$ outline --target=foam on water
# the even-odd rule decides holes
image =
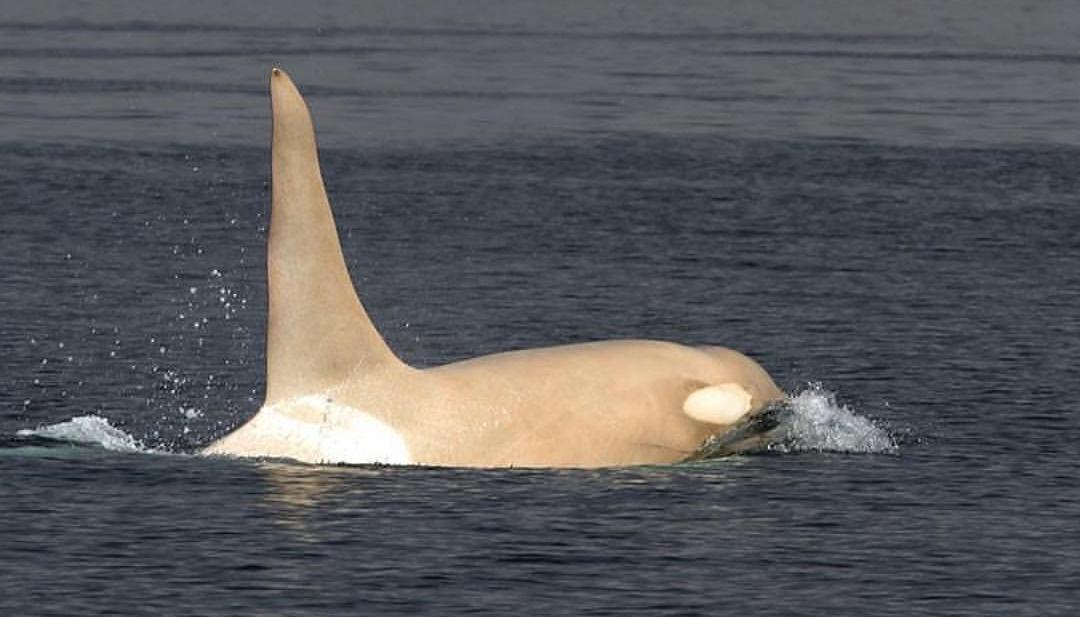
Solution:
[[[897,443],[889,433],[869,419],[856,413],[844,405],[837,403],[835,393],[826,390],[819,384],[811,384],[805,389],[790,396],[786,402],[791,412],[778,427],[776,435],[767,449],[774,452],[796,452],[807,451],[857,453],[895,453],[898,449]]]
[[[121,452],[143,452],[147,451],[135,438],[122,430],[112,426],[106,418],[95,415],[86,415],[73,418],[67,421],[32,429],[23,429],[16,432],[17,437],[35,437],[62,442],[96,446],[109,450]]]

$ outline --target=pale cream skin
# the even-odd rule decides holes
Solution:
[[[287,458],[316,463],[383,463],[464,466],[589,467],[678,462],[692,455],[707,438],[784,395],[755,361],[733,350],[716,347],[694,348],[658,341],[610,341],[500,353],[427,369],[415,369],[398,360],[378,333],[359,300],[344,261],[319,166],[313,126],[305,102],[288,76],[276,68],[269,79],[273,111],[272,176],[273,199],[268,254],[267,394],[264,405],[251,421],[207,447],[206,454]]]

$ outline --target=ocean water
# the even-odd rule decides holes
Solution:
[[[1073,36],[1080,11],[1067,2],[575,3],[290,3],[245,1],[184,4],[12,2],[0,7],[0,593],[4,615],[704,614],[1073,615],[1079,608],[1080,310],[1080,45]],[[265,79],[274,64],[287,69],[308,97],[323,148],[322,162],[348,260],[366,306],[392,347],[408,362],[426,366],[506,349],[626,337],[731,345],[761,361],[791,395],[781,439],[765,452],[691,464],[592,470],[491,470],[326,466],[204,458],[192,454],[253,415],[262,398],[269,123]]]

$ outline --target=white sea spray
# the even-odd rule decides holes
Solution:
[[[37,437],[86,445],[92,445],[119,452],[141,452],[146,451],[136,439],[122,430],[111,425],[108,419],[97,415],[85,415],[75,417],[67,421],[31,429],[20,429],[15,435],[22,437]]]
[[[868,418],[837,402],[835,393],[826,390],[819,384],[811,384],[806,388],[794,394],[786,401],[792,412],[783,422],[769,450],[779,452],[817,451],[849,453],[894,453],[899,448],[891,435]]]

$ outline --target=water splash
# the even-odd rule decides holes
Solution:
[[[95,415],[77,416],[67,421],[32,429],[23,429],[16,432],[17,436],[23,438],[39,438],[59,442],[102,447],[107,450],[122,452],[148,452],[137,440],[122,430],[112,426],[106,418]]]
[[[785,404],[791,409],[779,427],[767,450],[774,452],[802,452],[807,451],[853,453],[895,453],[898,449],[897,443],[889,433],[869,419],[856,413],[846,406],[838,403],[834,393],[826,390],[819,384],[810,384],[807,388],[789,397]]]

